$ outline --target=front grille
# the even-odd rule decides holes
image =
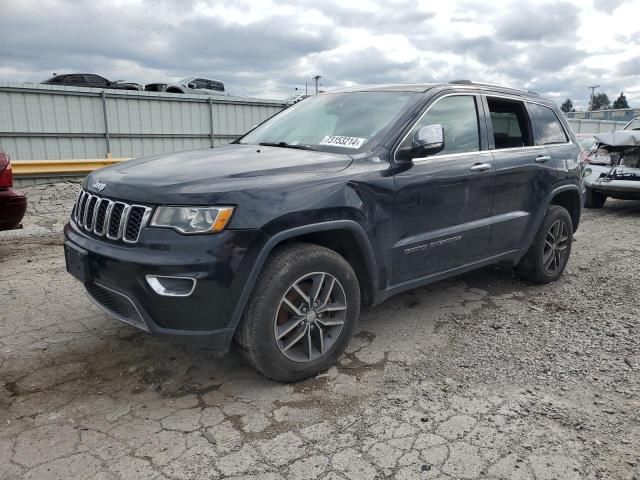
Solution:
[[[101,308],[114,317],[121,321],[125,322],[142,329],[148,332],[148,327],[131,299],[125,295],[102,285],[95,283],[91,283],[86,286],[88,296]]]
[[[72,218],[79,227],[92,234],[112,240],[121,240],[127,243],[137,243],[141,231],[148,221],[152,209],[146,206],[129,204],[124,202],[112,200],[81,190],[78,196],[72,212]]]

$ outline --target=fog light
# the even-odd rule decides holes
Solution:
[[[192,294],[196,285],[196,279],[188,277],[165,276],[147,275],[146,280],[150,287],[158,294],[163,296],[182,297],[186,297]]]

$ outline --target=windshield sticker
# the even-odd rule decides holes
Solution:
[[[328,145],[349,148],[357,149],[361,147],[366,140],[365,138],[352,137],[344,136],[325,136],[319,144],[320,145]]]

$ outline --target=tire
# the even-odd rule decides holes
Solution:
[[[602,208],[606,202],[607,196],[600,192],[595,191],[589,188],[586,188],[585,197],[585,202],[584,204],[585,208],[590,208],[595,209]]]
[[[570,256],[573,239],[573,223],[569,213],[563,206],[551,205],[547,212],[541,225],[528,251],[516,266],[516,273],[521,279],[541,284],[545,284],[556,281],[563,273]],[[549,257],[549,251],[553,257]]]
[[[332,250],[312,244],[297,243],[280,248],[269,257],[257,281],[236,334],[235,339],[248,363],[266,376],[278,381],[291,382],[308,378],[331,367],[347,347],[360,314],[360,291],[357,277],[349,263],[341,256]],[[311,307],[307,300],[314,296],[314,291],[318,291],[318,307]],[[297,309],[297,315],[287,302]],[[297,343],[293,342],[298,337],[303,339]]]

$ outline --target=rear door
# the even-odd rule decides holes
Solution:
[[[438,154],[423,158],[415,158],[407,169],[395,175],[397,190],[394,202],[393,225],[393,262],[392,283],[396,284],[413,280],[468,265],[485,257],[489,240],[493,194],[494,170],[493,157],[487,149],[485,119],[479,95],[457,93],[442,96],[433,101],[402,142],[400,148],[410,145],[413,133],[423,126],[435,124],[443,125],[445,134],[445,149]]]
[[[488,117],[489,140],[495,161],[495,196],[493,210],[494,217],[489,244],[490,254],[495,255],[526,247],[529,243],[531,228],[535,227],[536,214],[544,203],[557,181],[557,173],[548,148],[543,145],[536,145],[534,139],[534,127],[524,100],[516,96],[486,94],[483,98]]]
[[[527,106],[531,117],[533,121],[534,131],[534,139],[536,145],[545,147],[551,158],[550,163],[556,170],[560,182],[570,179],[574,179],[580,175],[578,171],[580,167],[579,160],[579,147],[575,144],[571,142],[570,137],[563,124],[554,109],[549,106],[532,102],[528,102]]]

